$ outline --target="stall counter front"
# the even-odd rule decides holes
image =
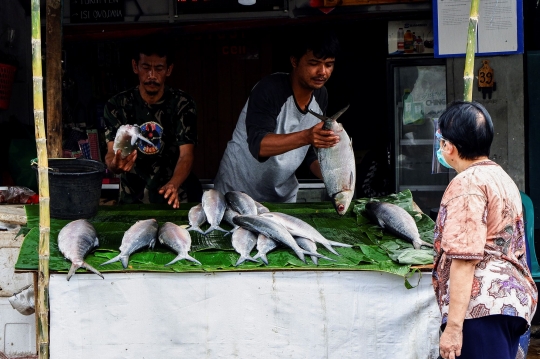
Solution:
[[[191,358],[380,358],[437,358],[440,317],[432,286],[430,273],[417,273],[410,279],[418,286],[406,290],[402,277],[388,273],[368,271],[251,271],[246,272],[178,273],[108,273],[103,280],[96,275],[79,273],[66,282],[66,274],[52,274],[50,280],[50,359]]]

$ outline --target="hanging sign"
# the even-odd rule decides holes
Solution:
[[[476,55],[486,56],[490,55],[511,54],[523,53],[524,46],[523,37],[523,13],[522,0],[484,0],[479,2],[479,9],[476,45]],[[433,0],[433,12],[435,40],[435,57],[460,57],[465,55],[471,4],[471,0]]]
[[[113,22],[124,22],[125,4],[125,0],[70,0],[70,19],[71,23],[90,23]]]

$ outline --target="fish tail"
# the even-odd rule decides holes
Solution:
[[[137,137],[138,139],[143,141],[149,144],[153,147],[155,147],[155,145],[150,141],[143,136],[139,134],[138,136],[137,134]],[[132,146],[134,144],[133,142]]]
[[[191,226],[191,227],[186,230],[191,231],[195,231],[203,235],[206,235],[204,231],[203,231],[198,227]]]
[[[328,240],[328,243],[333,246],[338,247],[345,247],[349,248],[353,247],[353,245],[347,244],[340,242],[339,242]]]
[[[240,257],[237,261],[235,265],[235,267],[245,262],[247,258],[248,257],[242,256],[240,256]]]
[[[167,266],[171,265],[181,260],[185,259],[198,264],[201,265],[202,265],[199,261],[192,257],[188,254],[180,254],[170,262],[164,265]]]
[[[413,242],[413,247],[416,249],[420,249],[421,247],[422,246],[433,247],[433,244],[427,242],[420,239]]]
[[[340,254],[333,248],[332,247],[329,243],[322,243],[324,247],[332,253],[339,256]]]
[[[333,259],[323,255],[324,256],[319,257],[322,259],[324,259],[330,261],[335,261],[335,259]]]
[[[228,234],[230,233],[230,232],[222,228],[218,225],[216,225],[208,228],[203,234],[206,236],[206,235],[214,230],[216,230],[224,232]]]
[[[294,250],[298,257],[305,263],[305,258],[304,254],[310,254],[310,255],[313,253],[305,251],[300,249],[301,250]]]
[[[72,276],[74,275],[78,268],[82,267],[74,263],[73,262],[68,273],[66,280],[69,281]]]
[[[261,258],[261,259],[265,265],[268,265],[268,261],[266,255],[259,252],[260,253],[258,253],[252,258],[255,259]]]
[[[215,229],[219,231],[226,232],[224,233],[228,234],[231,232],[224,229],[219,226],[216,226]]]
[[[121,255],[120,260],[122,264],[124,269],[126,269],[128,266],[129,257],[127,256],[122,256]]]
[[[96,269],[87,263],[86,262],[82,262],[84,263],[80,266],[98,275],[103,279],[104,279],[103,275]]]
[[[101,266],[109,264],[116,262],[120,260],[120,255],[117,255],[117,256],[99,265]]]
[[[318,258],[315,256],[311,256],[311,258],[314,264],[317,265],[318,265]]]

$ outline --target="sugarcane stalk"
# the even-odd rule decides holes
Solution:
[[[476,43],[478,20],[478,16],[479,0],[472,0],[471,5],[469,22],[467,40],[465,63],[464,76],[464,101],[472,101],[472,93],[474,77],[473,73],[474,71],[474,64]]]
[[[43,97],[43,86],[41,44],[40,0],[32,0],[31,22],[32,26],[32,62],[33,84],[34,114],[35,133],[38,161],[39,213],[40,213],[39,224],[39,250],[38,295],[37,309],[38,319],[38,358],[43,359],[49,359],[49,324],[48,320],[49,306],[49,260],[50,214],[49,182],[48,173],[48,162],[45,131]]]

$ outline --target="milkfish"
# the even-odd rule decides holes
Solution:
[[[300,247],[307,251],[317,253],[317,247],[315,242],[314,242],[310,239],[304,237],[294,236],[295,241],[297,242]],[[318,265],[318,257],[316,256],[310,256],[312,260],[315,265]],[[331,260],[329,261],[334,261],[334,260],[325,256],[321,256],[322,259]]]
[[[240,214],[234,210],[228,207],[227,208],[224,213],[223,220],[224,220],[232,226],[233,226],[233,229],[230,231],[233,232],[240,227],[234,223],[233,220],[234,217]]]
[[[310,113],[324,122],[323,129],[328,130],[332,130],[334,134],[340,137],[340,141],[335,146],[328,148],[317,148],[317,154],[324,183],[328,194],[331,198],[335,209],[339,215],[344,215],[349,207],[354,194],[356,178],[356,167],[352,142],[342,125],[336,121],[350,106],[347,106],[331,117],[321,115],[309,110]]]
[[[266,256],[269,252],[278,247],[278,243],[274,240],[267,237],[263,234],[259,233],[257,239],[256,250],[257,248],[258,253],[252,258],[256,259],[261,258],[262,261],[267,265],[268,265],[268,260]]]
[[[260,215],[240,215],[233,218],[234,223],[244,228],[254,232],[263,234],[269,238],[281,243],[291,248],[300,259],[305,263],[304,254],[320,256],[319,254],[304,250],[300,248],[292,236],[284,226]]]
[[[267,207],[256,201],[255,202],[257,209],[257,214],[266,213],[271,211],[267,208]]]
[[[149,219],[145,220],[139,220],[128,229],[124,234],[120,248],[120,254],[117,256],[101,264],[104,265],[119,261],[121,261],[124,269],[127,268],[129,260],[129,256],[137,250],[146,246],[153,248],[155,244],[158,231],[158,222],[154,219]]]
[[[257,209],[256,203],[250,196],[243,192],[237,191],[230,191],[225,194],[225,198],[229,207],[235,211],[242,215],[254,215],[258,214]]]
[[[206,222],[206,216],[205,214],[201,203],[197,204],[199,205],[194,206],[189,210],[188,215],[188,221],[190,225],[190,227],[186,230],[191,231],[195,231],[200,233],[204,235],[204,231],[199,227]]]
[[[365,208],[368,216],[372,221],[376,222],[379,226],[400,238],[412,243],[415,249],[420,249],[421,246],[425,246],[434,247],[431,243],[426,242],[421,239],[415,220],[406,210],[397,205],[386,202],[379,202],[371,201],[366,204]]]
[[[158,238],[161,243],[167,246],[176,251],[178,255],[170,262],[164,265],[168,266],[173,264],[180,260],[185,259],[198,264],[201,265],[199,261],[189,255],[189,253],[191,246],[191,238],[189,233],[186,229],[179,226],[171,222],[167,222],[161,226],[159,230]]]
[[[259,215],[268,218],[281,224],[294,236],[304,237],[321,244],[327,249],[334,254],[339,255],[331,246],[352,247],[352,245],[328,240],[315,228],[306,222],[296,217],[279,212],[270,212]]]
[[[115,153],[120,149],[122,158],[127,157],[135,148],[138,139],[147,143],[151,146],[155,147],[153,143],[141,135],[141,131],[138,125],[131,125],[122,125],[118,128],[113,145],[113,149]]]
[[[223,218],[227,205],[226,199],[222,193],[215,189],[209,189],[203,193],[202,200],[202,205],[207,221],[211,225],[204,233],[205,235],[215,230],[219,230],[228,233],[228,231],[219,227],[220,223]]]
[[[232,244],[236,252],[240,254],[240,258],[236,262],[235,267],[243,263],[247,260],[254,262],[259,263],[256,259],[252,258],[250,254],[257,242],[257,235],[249,230],[242,228],[238,228],[232,235]]]
[[[103,278],[103,276],[100,272],[84,261],[86,255],[95,248],[99,246],[99,242],[94,226],[85,219],[81,219],[70,222],[61,229],[58,236],[58,247],[60,251],[66,259],[70,260],[72,264],[66,279],[69,280],[78,268],[84,268],[98,275]]]

